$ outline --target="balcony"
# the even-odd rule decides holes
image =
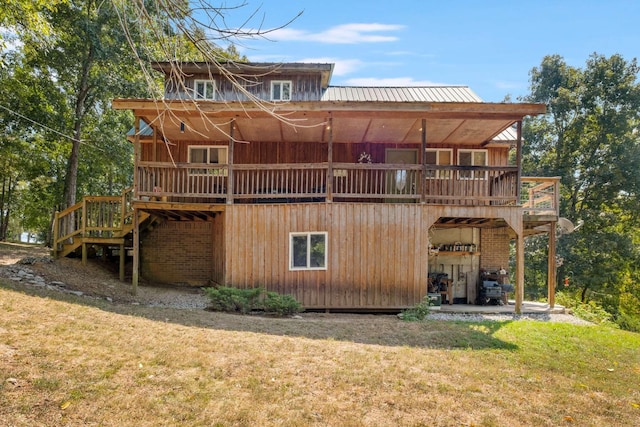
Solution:
[[[475,206],[511,206],[522,205],[529,214],[543,213],[557,215],[558,205],[558,178],[521,178],[519,187],[517,168],[512,166],[489,166],[485,167],[385,164],[334,163],[292,164],[258,164],[212,165],[208,164],[140,162],[137,168],[137,199],[142,200],[157,200],[178,203],[282,203],[331,201],[368,202],[378,203],[393,202]]]

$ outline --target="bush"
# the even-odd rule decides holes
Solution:
[[[408,321],[420,321],[425,319],[429,315],[430,311],[430,307],[433,305],[428,296],[415,306],[405,310],[401,312],[398,316],[401,320]]]
[[[613,319],[612,314],[608,312],[601,306],[594,301],[590,301],[587,303],[582,303],[578,297],[562,292],[558,292],[556,295],[556,302],[564,307],[569,308],[576,317],[598,324],[606,324],[612,326],[616,326],[612,319]]]
[[[259,308],[259,299],[263,292],[262,288],[241,289],[230,287],[219,287],[217,288],[205,288],[204,291],[211,301],[211,309],[215,311],[230,312],[237,312],[245,314]]]
[[[204,291],[211,301],[210,308],[215,311],[238,313],[245,314],[255,311],[262,310],[266,312],[282,316],[294,314],[302,311],[302,305],[290,295],[282,295],[275,292],[266,292],[263,287],[256,288],[242,289],[231,287],[218,287],[216,288],[205,288]]]
[[[267,292],[263,304],[265,312],[272,313],[282,316],[291,315],[302,311],[302,306],[292,295],[282,295],[275,292]]]

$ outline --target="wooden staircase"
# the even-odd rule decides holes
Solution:
[[[132,233],[134,224],[133,218],[134,210],[132,205],[133,189],[128,187],[120,196],[88,196],[75,205],[56,213],[54,222],[53,257],[64,257],[76,252],[80,248],[82,248],[82,261],[86,263],[89,246],[118,247],[120,255],[120,279],[124,278],[124,263],[126,252],[126,243]],[[152,222],[151,215],[145,212],[139,212],[139,218],[140,224]]]

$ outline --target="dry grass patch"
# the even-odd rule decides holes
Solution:
[[[637,388],[640,373],[639,335],[601,328],[525,321],[500,323],[402,322],[393,316],[304,314],[301,319],[276,319],[186,310],[163,309],[89,301],[65,295],[29,294],[8,288],[0,285],[0,425],[30,426],[91,425],[116,426],[200,425],[204,426],[277,425],[394,426],[398,425],[555,426],[575,421],[575,425],[635,425],[640,416],[640,399]]]

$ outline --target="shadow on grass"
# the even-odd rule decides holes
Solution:
[[[75,295],[17,284],[1,279],[0,284],[1,288],[22,293],[34,297],[47,298],[66,303],[84,305],[119,315],[134,316],[164,323],[171,323],[190,327],[233,332],[246,332],[276,336],[298,337],[316,340],[330,340],[350,342],[370,345],[415,347],[439,349],[488,349],[515,350],[518,346],[495,337],[495,332],[509,322],[475,322],[428,320],[413,322],[402,321],[396,315],[303,313],[293,318],[281,318],[258,315],[240,315],[214,312],[202,309],[183,309],[154,307],[139,305],[110,303],[102,299]]]

